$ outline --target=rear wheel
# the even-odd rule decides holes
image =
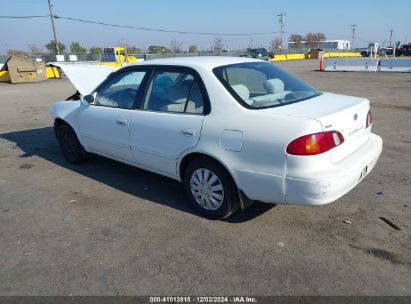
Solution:
[[[196,211],[206,218],[213,219],[222,219],[227,217],[236,211],[239,206],[237,189],[233,180],[224,167],[216,162],[205,157],[198,157],[191,161],[187,167],[184,176],[184,184],[186,193]]]
[[[72,163],[77,164],[82,162],[86,160],[87,153],[86,152],[80,143],[74,131],[71,127],[66,124],[62,124],[57,127],[56,133],[60,148],[66,160]]]

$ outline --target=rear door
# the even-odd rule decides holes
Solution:
[[[209,108],[209,103],[204,86],[198,74],[191,69],[167,67],[161,68],[156,67],[148,83],[145,95],[138,108],[132,113],[130,129],[130,146],[138,165],[171,176],[175,176],[178,157],[185,151],[195,146],[199,142],[204,116]]]

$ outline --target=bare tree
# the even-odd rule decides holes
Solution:
[[[281,39],[277,37],[271,41],[270,44],[270,48],[272,52],[273,52],[278,49],[281,49]]]
[[[172,53],[182,53],[182,42],[180,42],[175,39],[174,39],[170,41],[170,48]]]
[[[188,53],[197,53],[198,51],[198,46],[196,45],[189,45],[188,48]]]
[[[325,34],[321,33],[310,33],[306,34],[305,40],[307,44],[308,47],[311,48],[317,49],[320,47],[321,43],[322,42],[326,40],[326,38]]]
[[[213,52],[220,53],[224,48],[224,42],[222,37],[218,37],[214,40],[212,48]]]
[[[32,43],[28,44],[28,46],[29,52],[31,56],[36,56],[36,57],[42,54],[43,52],[43,50],[41,48],[37,47],[38,46],[34,43]]]
[[[10,56],[27,57],[29,57],[29,54],[25,51],[13,49],[9,49],[8,51],[7,49],[7,55]]]
[[[294,48],[297,49],[301,49],[302,47],[302,41],[304,40],[303,36],[302,36],[298,34],[292,34],[290,37],[289,41],[294,43]]]

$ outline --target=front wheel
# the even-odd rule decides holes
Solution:
[[[209,219],[222,219],[227,217],[236,211],[239,206],[237,189],[233,180],[226,170],[220,164],[205,157],[199,157],[190,162],[184,174],[184,183],[186,194],[192,203],[197,212]]]
[[[87,154],[78,139],[73,129],[69,126],[65,124],[61,124],[56,131],[57,139],[59,143],[60,148],[63,154],[67,161],[71,163],[77,164],[85,161]]]

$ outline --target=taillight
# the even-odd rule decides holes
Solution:
[[[340,145],[344,142],[344,138],[340,132],[336,131],[328,131],[312,134],[306,135],[298,138],[294,140],[288,145],[286,150],[288,154],[297,155],[315,155],[320,154],[326,152],[335,147]]]
[[[371,125],[372,121],[372,114],[370,109],[367,114],[366,123],[366,128],[367,128]]]

